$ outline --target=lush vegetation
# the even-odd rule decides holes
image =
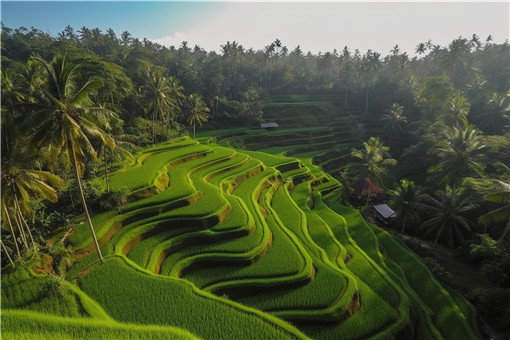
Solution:
[[[508,184],[510,180],[510,46],[477,38],[457,38],[446,47],[419,42],[415,58],[400,52],[396,45],[384,59],[379,53],[342,50],[312,55],[297,48],[291,52],[277,40],[258,52],[227,41],[221,54],[183,45],[168,48],[110,31],[67,28],[55,38],[36,30],[2,28],[2,334],[7,338],[256,338],[299,338],[352,339],[367,338],[444,339],[481,338],[492,329],[481,329],[478,314],[494,329],[505,334],[510,313]],[[351,184],[367,177],[388,191],[387,201],[399,214],[385,229],[375,225],[370,206],[372,199],[351,190]],[[471,277],[484,282],[475,289],[441,266],[440,253],[445,252],[476,273]],[[278,122],[280,130],[259,129],[259,122]]]

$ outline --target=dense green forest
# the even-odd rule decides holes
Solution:
[[[270,225],[295,225],[292,214],[281,213],[295,208],[311,223],[323,224],[332,236],[340,218],[354,222],[358,209],[368,221],[373,217],[368,199],[356,200],[350,185],[367,177],[387,191],[389,204],[398,214],[389,229],[423,258],[439,282],[462,292],[491,330],[509,335],[510,309],[510,44],[494,44],[491,37],[458,37],[447,46],[418,41],[414,56],[401,52],[397,44],[386,53],[344,49],[316,54],[286,47],[278,38],[261,50],[248,49],[228,40],[217,54],[183,42],[179,47],[166,47],[132,37],[130,33],[68,27],[55,37],[36,29],[2,27],[1,122],[2,286],[2,308],[12,308],[1,320],[20,320],[28,298],[13,299],[10,284],[28,281],[28,268],[36,264],[40,274],[53,273],[42,288],[26,288],[36,297],[36,289],[46,289],[56,296],[77,295],[90,316],[102,318],[101,328],[113,333],[120,322],[130,322],[126,329],[142,338],[158,332],[176,337],[225,337],[224,333],[195,333],[196,329],[156,318],[145,322],[126,314],[121,316],[93,283],[101,281],[101,275],[125,275],[127,283],[145,280],[157,290],[165,284],[124,268],[126,260],[135,262],[148,271],[183,277],[196,285],[196,303],[205,306],[206,294],[229,295],[238,302],[233,308],[215,304],[214,311],[233,315],[227,329],[235,330],[235,323],[268,337],[336,337],[339,332],[357,332],[358,319],[326,334],[309,324],[316,319],[345,320],[345,313],[357,315],[358,294],[388,301],[388,310],[378,310],[379,315],[402,314],[402,300],[414,306],[414,318],[428,320],[424,332],[402,326],[373,331],[372,335],[406,338],[409,332],[454,339],[462,333],[447,335],[444,326],[449,321],[437,310],[437,326],[420,301],[432,291],[421,294],[410,278],[399,280],[397,265],[382,257],[404,258],[407,253],[374,226],[358,222],[366,229],[326,242],[322,236],[281,228],[279,235]],[[343,298],[335,299],[338,310],[305,314],[303,306],[288,310],[282,301],[266,292],[262,299],[240,294],[243,283],[225,267],[195,270],[184,256],[194,259],[204,255],[194,248],[173,253],[164,249],[165,261],[149,258],[147,247],[135,247],[134,238],[143,243],[146,236],[131,229],[113,236],[105,228],[117,214],[125,223],[139,210],[166,199],[180,209],[179,200],[186,196],[190,207],[221,192],[230,208],[210,206],[209,214],[232,214],[236,205],[244,207],[255,225],[267,223],[273,234],[263,233],[259,237],[290,252],[282,240],[296,245],[294,251],[302,256],[299,272],[288,265],[286,275],[294,275],[295,282],[341,282],[334,270],[347,271],[346,278],[366,275],[354,254],[361,254],[389,284],[379,286],[373,277],[355,286],[345,283]],[[473,270],[476,280],[483,276],[485,284],[461,284],[430,255],[438,247],[449,248],[456,259]],[[67,330],[86,326],[57,319],[80,314],[75,302],[63,298],[51,323]],[[203,199],[184,184],[169,195],[165,190],[174,181],[159,173],[173,170],[199,188]],[[197,232],[195,241],[225,235],[235,229],[219,217],[215,236]],[[139,165],[153,164],[159,182],[149,190]],[[469,303],[452,291],[448,301],[469,318]],[[289,294],[289,306],[302,298],[310,309],[310,292]],[[188,242],[185,236],[167,235],[150,242]],[[204,246],[211,254],[243,247],[233,243],[227,247]],[[233,169],[246,167],[248,175],[234,179],[225,176]],[[268,132],[259,128],[261,122],[277,122],[281,129]],[[278,267],[270,255],[257,261],[272,269]],[[83,275],[97,258],[105,266]],[[249,205],[252,191],[264,215]],[[140,329],[139,324],[161,324],[162,329]],[[245,275],[256,277],[257,266],[248,266]],[[265,286],[277,285],[275,277],[282,275],[277,270]],[[398,321],[380,320],[381,325],[407,323],[395,317]],[[371,252],[368,243],[372,238],[381,245]],[[37,306],[28,310],[45,311],[44,298]],[[35,326],[40,316],[25,311]],[[271,180],[264,185],[253,183],[258,177]],[[259,320],[252,315],[252,309],[264,311]],[[415,240],[424,240],[431,247],[427,251]],[[157,213],[164,216],[170,208],[160,207]],[[260,244],[259,254],[272,254]],[[73,286],[76,279],[86,294]],[[183,286],[168,294],[191,289]],[[203,178],[218,186],[212,190]],[[75,250],[88,249],[88,257]],[[309,181],[308,191],[299,184]],[[215,323],[210,319],[199,327]]]

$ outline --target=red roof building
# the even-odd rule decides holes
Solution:
[[[361,197],[366,196],[370,196],[374,197],[378,195],[376,194],[384,193],[384,190],[368,178],[359,181],[351,185],[357,195]]]

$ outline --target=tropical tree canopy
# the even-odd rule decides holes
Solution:
[[[386,123],[384,128],[390,132],[390,140],[389,145],[391,146],[392,139],[394,135],[397,136],[402,132],[404,125],[408,122],[406,118],[403,113],[404,107],[397,103],[393,103],[392,108],[388,110],[386,114],[384,114],[380,119]]]
[[[406,179],[402,179],[394,190],[389,191],[392,205],[396,207],[397,219],[402,226],[401,232],[403,234],[407,223],[412,223],[416,221],[418,217],[418,211],[421,204],[422,195],[421,190],[414,182]]]
[[[357,149],[352,149],[351,156],[359,162],[353,165],[353,170],[357,170],[361,177],[366,177],[374,179],[377,183],[381,184],[381,176],[387,173],[387,167],[391,165],[396,165],[397,161],[394,159],[390,158],[389,150],[388,146],[383,145],[379,137],[370,137],[368,141],[363,143],[363,148],[359,150]]]
[[[475,224],[467,218],[462,215],[477,206],[469,202],[467,197],[463,196],[463,189],[459,188],[453,188],[447,185],[444,191],[440,190],[436,191],[434,196],[424,194],[422,207],[428,219],[422,224],[420,228],[425,230],[425,236],[435,234],[436,236],[433,245],[435,246],[438,241],[441,237],[445,237],[448,245],[452,247],[456,244],[460,244],[465,245],[465,234],[470,234]]]
[[[484,196],[484,200],[486,201],[505,204],[504,205],[479,217],[479,221],[482,225],[486,226],[491,224],[496,223],[506,222],[506,225],[498,241],[501,242],[506,236],[510,230],[510,184],[500,181],[497,182],[501,184],[503,190],[498,192]]]
[[[99,246],[84,196],[80,178],[83,174],[87,154],[97,161],[97,154],[90,141],[88,136],[97,138],[112,149],[115,149],[115,142],[107,133],[98,127],[97,123],[104,123],[109,117],[116,116],[113,112],[98,106],[94,107],[89,95],[103,86],[103,82],[97,79],[90,79],[81,87],[77,85],[76,80],[78,67],[71,64],[67,55],[56,55],[50,63],[39,57],[32,58],[41,64],[46,72],[47,80],[41,91],[43,101],[39,105],[38,110],[34,111],[34,120],[39,122],[32,137],[32,143],[41,147],[44,155],[55,168],[59,159],[67,167],[73,166],[75,173],[75,177],[80,193],[84,211],[86,214],[99,258],[103,262]]]
[[[485,145],[481,142],[479,131],[471,125],[461,129],[454,127],[446,130],[443,135],[443,139],[437,143],[433,152],[439,158],[439,162],[428,169],[429,173],[437,174],[439,178],[440,183],[457,184],[466,176],[475,174],[482,175],[484,172],[484,167],[482,162]]]
[[[188,123],[193,126],[193,138],[195,138],[195,126],[197,122],[201,127],[209,118],[209,113],[210,111],[199,94],[194,93],[190,95],[187,99],[188,108],[189,110],[189,114],[187,118]]]

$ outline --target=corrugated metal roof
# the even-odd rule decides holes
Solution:
[[[388,205],[384,204],[380,204],[378,205],[374,205],[373,207],[384,219],[395,216],[396,214]]]
[[[277,128],[280,126],[275,122],[270,122],[268,123],[262,123],[260,124],[261,128]]]

